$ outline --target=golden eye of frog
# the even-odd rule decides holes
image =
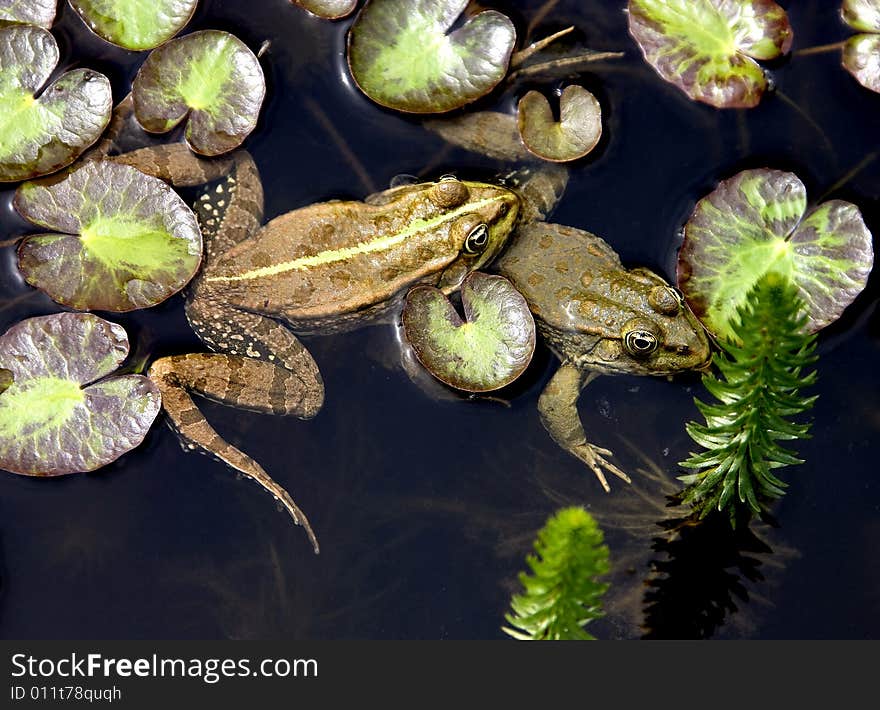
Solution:
[[[563,363],[538,400],[542,422],[558,444],[591,467],[607,492],[609,488],[602,469],[629,481],[625,473],[605,459],[612,453],[588,443],[576,407],[581,389],[599,373],[622,373],[664,375],[707,367],[711,350],[703,327],[687,307],[680,294],[655,273],[643,268],[626,269],[610,246],[594,234],[559,225],[537,222],[520,227],[500,259],[494,264],[526,298],[541,335]]]

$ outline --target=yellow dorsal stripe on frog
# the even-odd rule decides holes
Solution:
[[[351,247],[343,247],[252,270],[233,276],[215,276],[205,278],[209,282],[232,282],[262,278],[297,270],[301,270],[346,260],[362,254],[380,252],[393,248],[408,238],[425,231],[429,231],[464,214],[481,209],[503,199],[499,196],[465,204],[456,209],[428,220],[416,219],[405,229],[395,234],[384,236],[368,242],[363,242]]]

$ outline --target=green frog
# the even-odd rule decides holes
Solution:
[[[588,442],[576,407],[582,389],[600,374],[668,375],[687,370],[706,368],[710,361],[710,347],[704,329],[683,300],[683,296],[661,277],[645,268],[626,269],[615,252],[604,240],[588,232],[551,223],[534,222],[519,228],[494,266],[525,296],[541,336],[562,363],[538,399],[538,410],[545,429],[560,446],[584,462],[594,472],[606,492],[610,491],[605,470],[629,483],[629,477],[608,459],[612,452]]]
[[[517,223],[520,201],[518,195],[505,187],[445,176],[438,181],[395,187],[359,201],[328,201],[293,210],[263,224],[263,190],[257,169],[249,153],[239,152],[223,160],[198,159],[182,144],[143,149],[112,158],[179,186],[199,184],[225,175],[227,179],[203,194],[195,206],[204,237],[204,262],[188,291],[185,313],[195,332],[213,352],[170,356],[156,360],[147,372],[162,392],[164,410],[187,447],[207,451],[261,484],[283,504],[296,522],[304,526],[317,552],[319,547],[308,520],[286,491],[269,476],[257,462],[221,438],[198,409],[189,392],[246,410],[311,418],[321,409],[325,395],[319,367],[295,334],[341,332],[381,318],[392,311],[408,288],[419,283],[435,284],[450,294],[470,271],[484,267],[496,257]]]
[[[594,472],[606,493],[610,490],[605,471],[630,483],[629,477],[609,459],[612,452],[589,443],[576,407],[582,389],[600,374],[668,375],[709,366],[711,349],[704,329],[685,303],[681,294],[658,275],[644,268],[625,269],[613,248],[595,234],[545,221],[566,189],[569,172],[564,165],[536,161],[521,142],[515,116],[485,110],[449,119],[428,121],[425,126],[461,148],[521,166],[510,174],[523,201],[521,223],[492,267],[510,280],[526,299],[540,334],[562,363],[538,399],[539,416],[546,430],[561,447],[581,460]]]

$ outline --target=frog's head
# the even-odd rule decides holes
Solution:
[[[448,175],[437,182],[425,185],[428,197],[435,206],[448,211],[449,225],[448,236],[459,255],[443,271],[439,285],[447,294],[456,290],[466,275],[487,265],[500,253],[517,224],[521,203],[517,194],[505,187],[484,183],[459,180]]]
[[[709,341],[704,328],[688,307],[679,291],[670,286],[663,278],[647,269],[637,268],[625,272],[629,295],[626,300],[629,308],[619,307],[613,333],[599,341],[588,356],[590,366],[612,372],[651,375],[666,375],[688,370],[703,369],[709,365],[711,356]]]

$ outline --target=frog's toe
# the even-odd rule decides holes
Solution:
[[[611,490],[605,475],[605,471],[609,472],[628,483],[631,483],[631,479],[620,469],[605,458],[614,455],[610,450],[588,444],[583,444],[576,447],[572,452],[592,470],[597,477],[605,492],[610,492]]]

